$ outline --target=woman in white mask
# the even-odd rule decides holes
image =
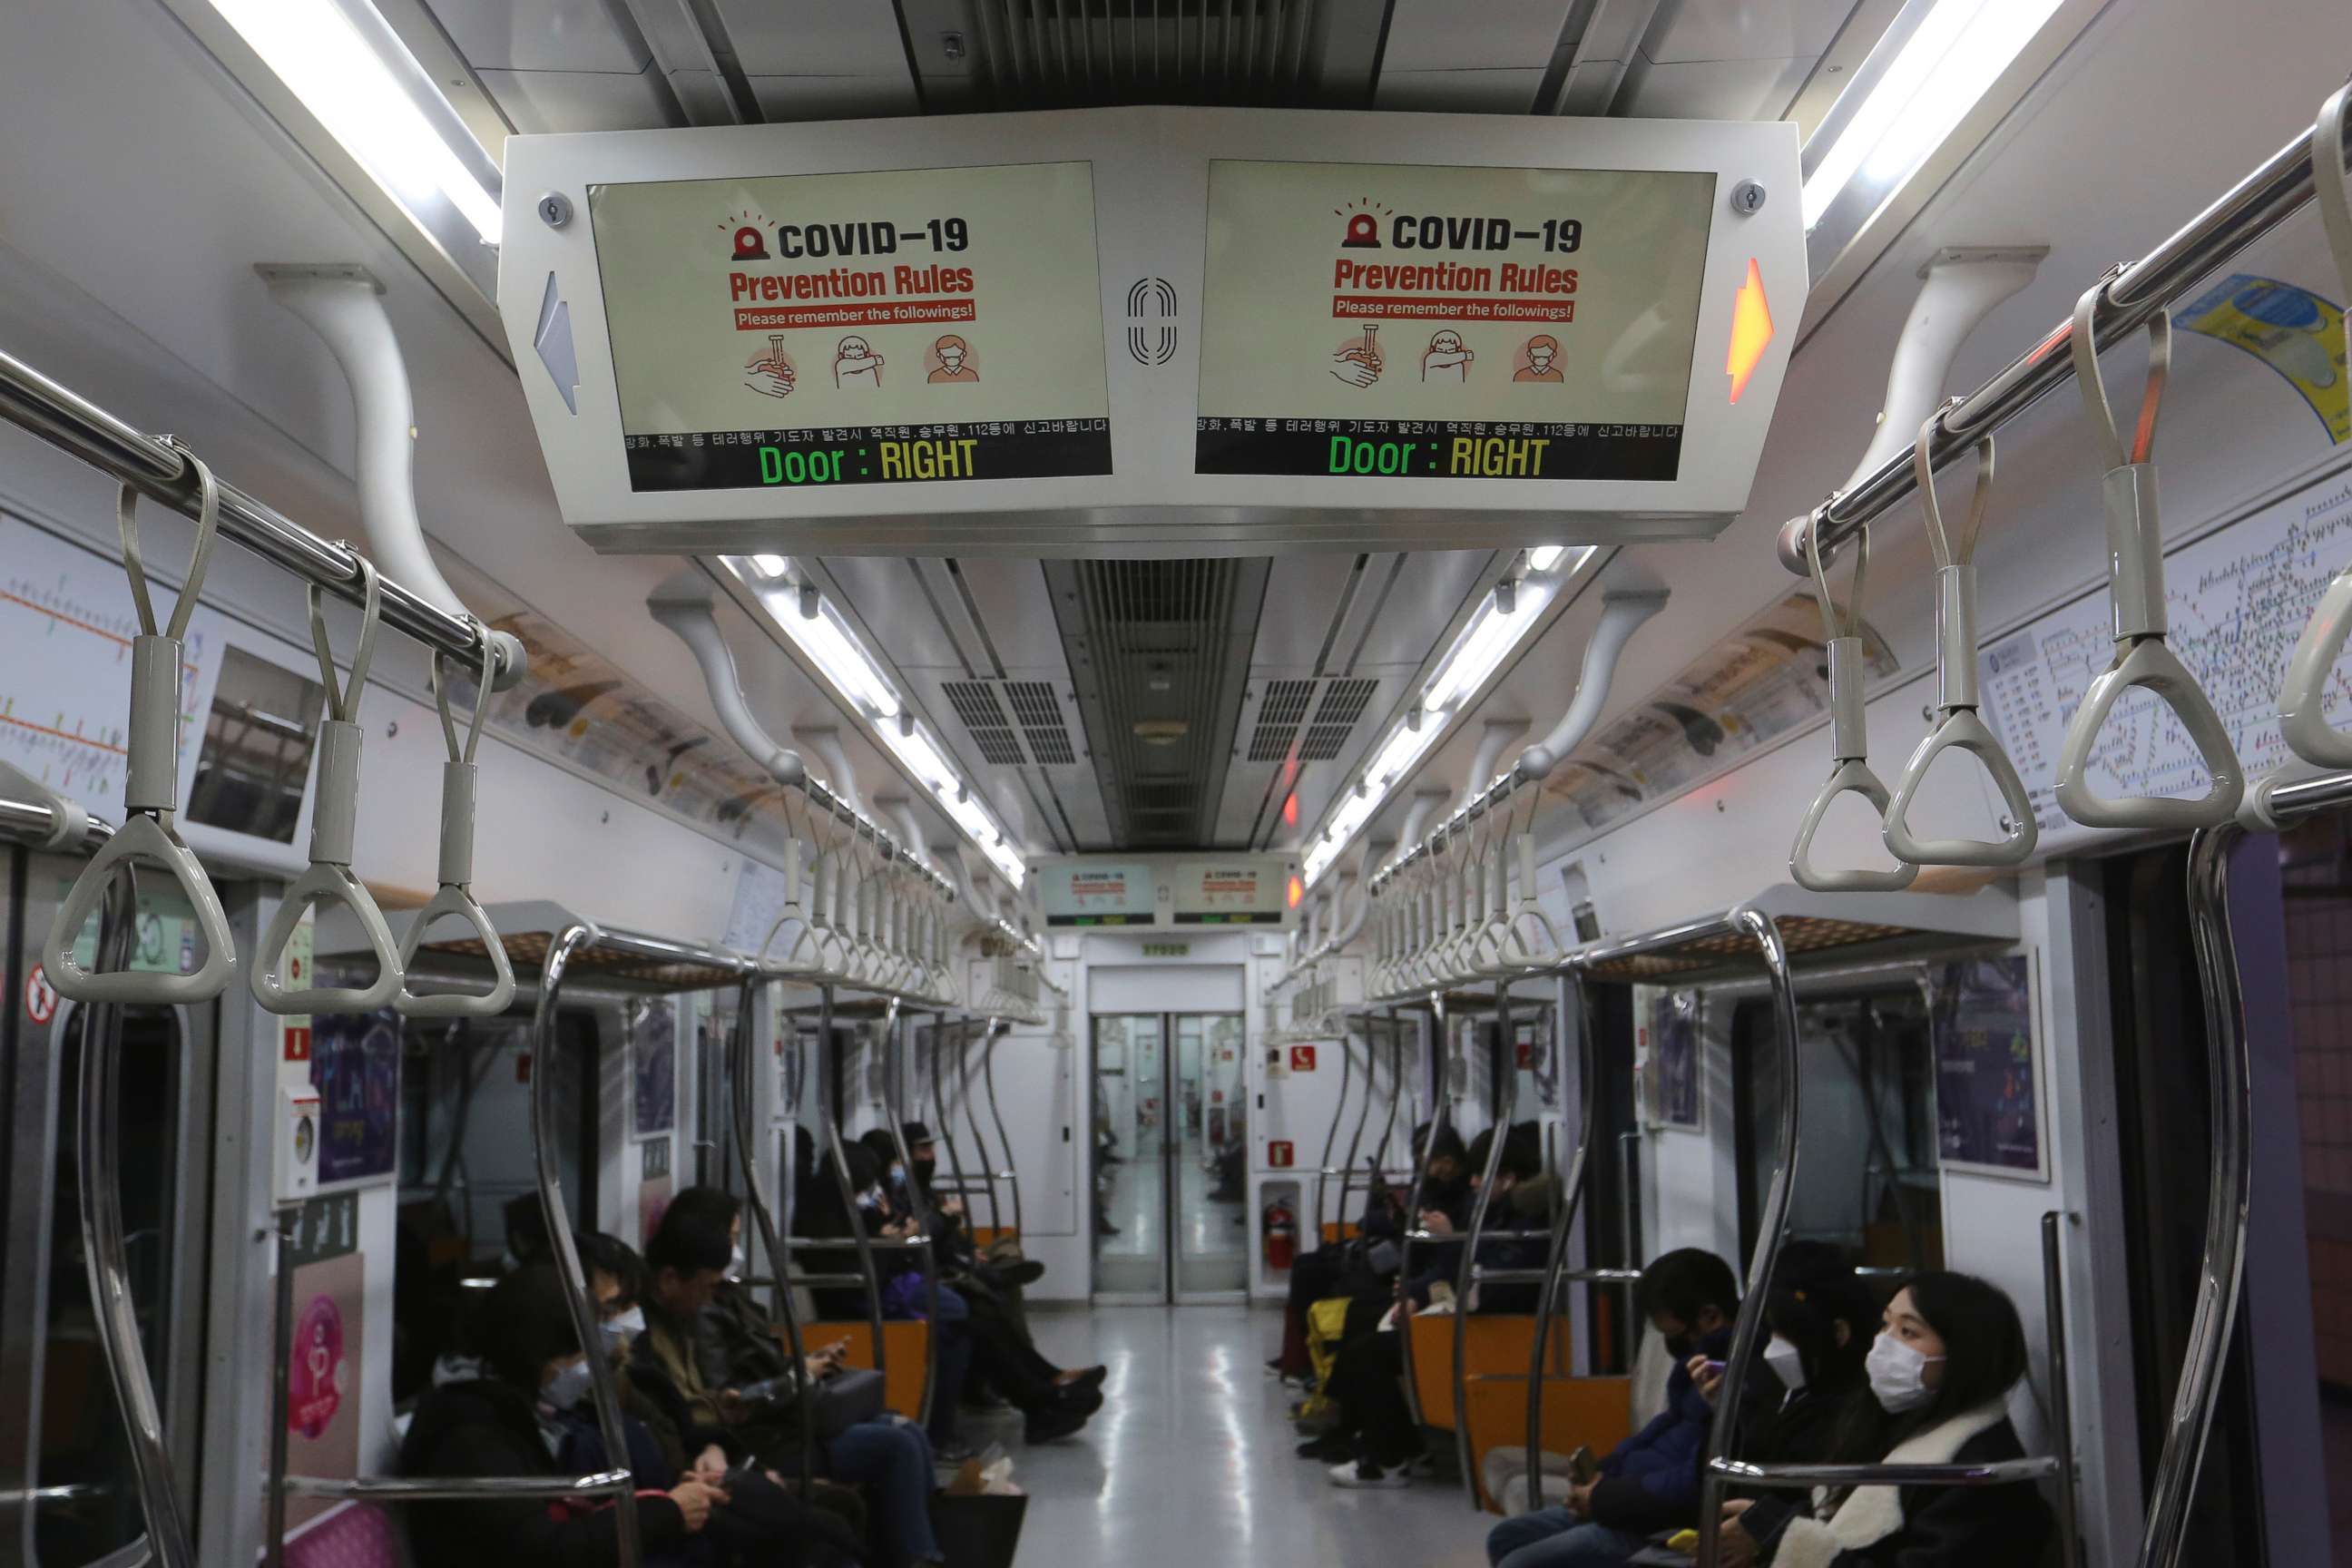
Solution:
[[[1936,1270],[1916,1276],[1890,1301],[1864,1363],[1869,1391],[1851,1399],[1830,1460],[1922,1465],[1998,1461],[2024,1456],[2007,1413],[2008,1395],[2027,1373],[2025,1339],[2015,1308],[1998,1288],[1971,1276]],[[1790,1492],[1726,1503],[1720,1568],[1762,1563],[1783,1568],[1970,1568],[1979,1564],[2039,1562],[2053,1528],[2050,1511],[2034,1484],[2021,1482],[1990,1488],[1865,1488],[1815,1490],[1809,1506]]]

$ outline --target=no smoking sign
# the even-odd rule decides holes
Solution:
[[[58,994],[47,981],[43,967],[36,963],[27,976],[24,995],[26,1013],[35,1026],[45,1026],[53,1020],[58,1005]]]

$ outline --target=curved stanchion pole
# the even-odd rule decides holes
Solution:
[[[865,1289],[869,1325],[874,1345],[874,1371],[887,1373],[881,1290],[873,1247],[856,1201],[837,1113],[840,1072],[833,1019],[835,988],[830,983],[821,986],[818,1058],[820,1112],[824,1123],[827,1148],[853,1241]]]
[[[915,1177],[913,1154],[904,1136],[903,1069],[903,1015],[895,996],[887,1008],[882,1038],[884,1112],[893,1147],[907,1175],[906,1187],[910,1208],[925,1244],[921,1249],[926,1277],[929,1331],[926,1333],[927,1364],[918,1421],[929,1426],[939,1380],[938,1362],[940,1353],[939,1305],[942,1264],[934,1233],[929,1205]]]
[[[1865,694],[1868,669],[1862,614],[1870,538],[1866,529],[1855,535],[1852,582],[1843,615],[1839,612],[1821,555],[1817,524],[1808,531],[1808,562],[1826,634],[1826,663],[1831,716],[1832,770],[1802,819],[1788,861],[1793,879],[1802,888],[1823,892],[1901,890],[1916,880],[1918,866],[1906,861],[1892,870],[1850,868],[1822,871],[1811,864],[1814,837],[1832,804],[1844,794],[1858,794],[1877,811],[1884,827],[1893,797],[1869,765]]]
[[[79,1219],[89,1289],[100,1339],[122,1419],[150,1557],[161,1568],[193,1568],[194,1560],[174,1488],[159,1405],[150,1377],[131,1285],[121,1203],[119,1077],[123,1009],[120,1003],[98,1003],[83,1011],[79,1155]],[[102,906],[99,962],[106,971],[118,971],[130,962],[138,922],[136,873],[127,862],[110,872]]]
[[[2199,684],[2167,645],[2168,610],[2153,438],[2169,368],[2171,335],[2168,312],[2160,310],[2148,320],[2150,369],[2132,441],[2127,447],[2118,433],[2099,372],[2094,331],[2096,309],[2107,283],[2104,280],[2086,292],[2076,307],[2070,345],[2079,387],[2107,466],[2102,485],[2109,563],[2115,658],[2109,668],[2093,679],[2066,732],[2055,777],[2055,801],[2073,820],[2089,826],[2168,831],[2210,828],[2231,820],[2243,795],[2244,773],[2225,726]],[[2152,692],[2170,706],[2199,752],[2212,785],[2197,800],[2147,796],[2109,799],[2094,794],[2085,778],[2108,715],[2126,692],[2137,687]]]
[[[1345,1116],[1353,1073],[1351,1042],[1343,1025],[1339,1043],[1343,1068],[1339,1089],[1317,1168],[1311,1237],[1315,1245],[1320,1246],[1329,1176],[1335,1173],[1330,1160],[1338,1143],[1339,1131]],[[1344,1218],[1346,1194],[1343,1184],[1341,1198],[1342,1226]],[[1363,1108],[1368,1113],[1370,1105],[1370,1090],[1368,1087]]]
[[[308,587],[309,617],[326,700],[326,714],[318,726],[318,758],[309,868],[285,892],[257,948],[248,978],[257,1004],[273,1015],[370,1012],[391,1002],[404,985],[400,951],[373,897],[352,870],[363,731],[356,718],[373,651],[380,607],[380,579],[372,561],[359,557],[363,593],[361,629],[348,679],[339,685],[316,583]],[[341,901],[356,920],[378,963],[376,978],[365,987],[289,987],[280,970],[299,921],[313,904]]]
[[[1956,543],[1946,531],[1936,496],[1929,450],[1941,410],[1924,423],[1914,447],[1914,466],[1929,543],[1937,567],[1937,723],[1916,749],[1883,813],[1885,847],[1899,860],[1914,866],[2011,867],[2024,863],[2038,845],[2038,826],[2030,796],[2011,761],[1979,712],[1975,547],[1983,526],[1995,473],[1995,443],[1989,434],[1978,446],[1979,463],[1968,528]],[[1917,793],[1937,757],[1948,748],[1973,755],[1996,784],[2007,809],[2007,825],[2000,840],[1919,839],[1907,823]]]
[[[608,1357],[597,1352],[601,1342],[598,1317],[579,1257],[561,1184],[555,1137],[557,1072],[555,1028],[563,982],[573,955],[596,942],[598,932],[591,926],[576,923],[567,928],[550,947],[543,963],[530,1035],[534,1065],[530,1100],[530,1131],[543,1219],[573,1322],[591,1375],[592,1401],[609,1466],[615,1471],[628,1470],[616,1375]],[[637,1501],[633,1489],[624,1489],[617,1495],[618,1568],[638,1568],[641,1556]]]
[[[2229,857],[2243,835],[2232,825],[2200,832],[2191,845],[2188,894],[2208,1033],[2211,1159],[2203,1263],[2182,1373],[2151,1492],[2146,1530],[2138,1559],[2141,1568],[2176,1568],[2216,1406],[2242,1286],[2251,1177],[2250,1061],[2244,1030],[2243,999],[2229,909]]]
[[[1374,1034],[1371,1013],[1367,1009],[1358,1014],[1362,1026],[1365,1062],[1365,1090],[1357,1122],[1350,1136],[1347,1156],[1340,1168],[1339,1210],[1336,1218],[1339,1235],[1344,1238],[1349,1194],[1354,1190],[1358,1161],[1373,1100],[1378,1092],[1378,1047]],[[1313,1238],[1316,1246],[1322,1246],[1320,1210],[1322,1202],[1318,1192],[1317,1225]]]
[[[2081,1547],[2077,1514],[2078,1500],[2065,1322],[2061,1231],[2066,1217],[2061,1211],[2048,1211],[2042,1218],[2047,1377],[2056,1466],[2056,1499],[2062,1568],[2079,1568]]]
[[[1518,1072],[1507,1069],[1497,1098],[1496,1111],[1489,1130],[1489,1150],[1457,1267],[1452,1328],[1452,1389],[1457,1456],[1465,1488],[1474,1510],[1480,1508],[1479,1479],[1473,1459],[1467,1408],[1467,1321],[1478,1276],[1476,1258],[1490,1211],[1506,1139],[1517,1108]],[[1509,981],[1496,983],[1496,1024],[1507,1062],[1512,1044]]]
[[[934,1030],[930,1075],[936,1138],[946,1146],[952,1191],[964,1205],[967,1225],[976,1225],[976,1218],[947,1105],[944,1088],[946,1076],[942,1059],[950,1033],[960,1039],[971,1020],[961,1019],[950,1026],[944,1021]]]
[[[983,1041],[982,1058],[982,1084],[1003,1156],[1003,1177],[1012,1194],[1013,1215],[1013,1235],[1017,1240],[1024,1236],[1020,1176],[1002,1116],[993,1079],[993,1059],[997,1044],[1003,1036],[1002,1032]]]
[[[1526,1433],[1526,1464],[1528,1481],[1528,1508],[1530,1512],[1544,1506],[1539,1460],[1542,1447],[1541,1412],[1550,1328],[1564,1276],[1570,1240],[1585,1194],[1591,1151],[1597,1124],[1595,1040],[1589,994],[1580,976],[1566,973],[1556,979],[1555,1037],[1570,1017],[1570,995],[1574,995],[1577,1010],[1580,1083],[1579,1132],[1570,1163],[1566,1194],[1554,1216],[1531,1344]]]
[[[1422,1151],[1414,1156],[1414,1173],[1406,1210],[1401,1220],[1398,1277],[1401,1285],[1411,1280],[1412,1251],[1418,1234],[1428,1165],[1427,1151],[1435,1145],[1443,1130],[1451,1128],[1451,1066],[1446,1047],[1444,998],[1442,989],[1429,993],[1429,1014],[1423,1025],[1437,1075],[1428,1130]],[[1410,1300],[1401,1297],[1396,1331],[1400,1336],[1403,1384],[1409,1407],[1417,1426],[1427,1424],[1420,1402],[1412,1348]]]
[[[971,1042],[960,1042],[955,1057],[959,1093],[981,1166],[981,1176],[989,1201],[991,1230],[999,1236],[1004,1233],[998,1187],[997,1163],[986,1142],[981,1128],[971,1090]],[[991,1017],[981,1037],[980,1049],[983,1054],[991,1049],[1000,1032],[1010,1026],[1003,1018]]]
[[[1729,924],[1754,940],[1769,982],[1780,1061],[1782,1098],[1778,1155],[1716,1408],[1724,1413],[1738,1413],[1762,1330],[1767,1299],[1782,1244],[1797,1168],[1801,1089],[1798,1068],[1798,1008],[1788,952],[1774,919],[1761,910],[1743,905],[1729,913]],[[1737,1419],[1728,1415],[1710,1424],[1706,1446],[1696,1560],[1701,1564],[1716,1563],[1724,1479],[1717,1471]]]
[[[2279,702],[2282,736],[2296,755],[2315,765],[2339,770],[2352,768],[2352,735],[2334,729],[2325,717],[2327,683],[2352,628],[2352,567],[2346,567],[2334,576],[2303,630],[2283,678]],[[2352,302],[2352,165],[2347,165],[2343,146],[2344,127],[2352,110],[2352,85],[2331,94],[2319,113],[2310,141],[2315,202],[2347,300]],[[2352,356],[2352,314],[2345,321],[2346,352]]]
[[[509,957],[487,912],[472,893],[475,813],[478,771],[475,759],[488,712],[495,645],[487,626],[477,620],[483,650],[474,712],[461,744],[450,707],[444,658],[436,653],[431,664],[431,683],[448,754],[443,772],[437,891],[414,920],[397,954],[403,978],[394,1005],[403,1016],[420,1017],[486,1017],[500,1016],[511,1003],[516,987]],[[480,994],[444,994],[420,996],[408,990],[405,974],[431,924],[450,914],[465,920],[483,945],[495,974],[490,991]]]
[[[749,1202],[771,1276],[771,1312],[783,1326],[795,1382],[805,1380],[806,1353],[792,1295],[788,1258],[765,1193],[763,1140],[759,1137],[753,1089],[754,1021],[764,980],[756,971],[747,971],[740,983],[738,1016],[730,1045],[730,1082],[733,1132]],[[799,1479],[803,1499],[813,1495],[813,1466],[817,1439],[814,1426],[813,1390],[803,1385],[795,1403],[801,1438],[798,1455]]]
[[[123,560],[141,630],[131,641],[130,713],[124,745],[124,820],[84,868],[54,916],[42,953],[47,976],[58,994],[75,1002],[166,1005],[211,1001],[224,991],[236,970],[235,951],[225,911],[207,875],[176,829],[181,681],[187,667],[183,638],[200,591],[217,531],[219,489],[206,466],[174,440],[186,467],[195,473],[199,495],[198,532],[182,590],[162,634],[148,593],[136,528],[137,489],[126,483],[119,492],[118,517]],[[192,907],[207,954],[194,974],[88,971],[75,952],[83,926],[113,885],[113,869],[143,860],[167,873]]]

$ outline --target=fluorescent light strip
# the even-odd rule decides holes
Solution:
[[[1882,190],[1905,177],[1942,142],[2048,20],[2062,0],[1938,0],[1904,45],[1806,180],[1801,196],[1803,223],[1809,231],[1859,174]]]
[[[313,116],[388,192],[411,209],[437,195],[448,201],[488,244],[499,244],[501,233],[500,207],[411,100],[393,68],[330,0],[212,0],[215,9]]]

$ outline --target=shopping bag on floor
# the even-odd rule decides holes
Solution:
[[[931,1497],[930,1510],[933,1531],[949,1568],[1013,1568],[1029,1498],[1017,1493],[961,1496],[938,1492]]]

